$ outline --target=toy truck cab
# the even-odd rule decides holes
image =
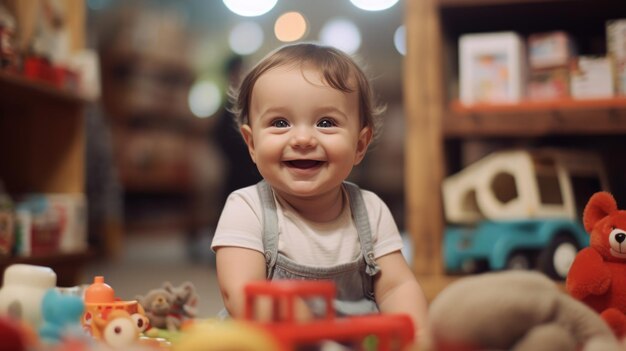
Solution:
[[[317,349],[322,342],[338,342],[350,349],[387,351],[398,350],[405,350],[413,344],[414,336],[413,323],[408,315],[400,314],[380,314],[345,317],[336,317],[333,305],[333,300],[336,295],[336,290],[334,282],[321,280],[316,281],[296,280],[274,280],[248,283],[245,288],[246,303],[244,319],[251,323],[255,322],[255,305],[259,298],[271,298],[272,314],[269,322],[256,322],[258,326],[269,332],[276,340],[282,350]],[[295,313],[295,304],[300,299],[305,300],[314,299],[323,303],[323,314],[317,318],[305,321],[297,321]]]
[[[555,279],[564,279],[578,250],[588,245],[588,237],[580,221],[583,208],[588,198],[597,191],[608,189],[608,184],[600,158],[590,153],[551,149],[532,150],[513,150],[494,153],[471,165],[462,171],[445,179],[443,185],[444,209],[448,225],[444,234],[443,252],[445,259],[445,267],[448,272],[470,272],[482,269],[497,270],[511,268],[538,269]]]

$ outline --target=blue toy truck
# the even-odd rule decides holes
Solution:
[[[607,181],[600,159],[591,153],[547,149],[533,151],[523,150],[503,151],[491,154],[444,181],[444,208],[448,225],[444,231],[443,253],[446,271],[467,273],[488,270],[517,269],[537,269],[557,280],[565,280],[571,264],[578,251],[589,245],[589,238],[581,222],[583,208],[590,196],[597,191],[608,189]]]
[[[462,226],[451,226],[446,229],[444,236],[444,253],[446,270],[454,272],[474,272],[482,270],[523,269],[538,269],[553,278],[561,280],[565,278],[572,262],[578,251],[589,244],[589,238],[580,222],[561,219],[541,219],[542,220],[481,221],[474,227]]]

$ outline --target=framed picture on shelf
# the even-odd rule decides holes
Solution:
[[[525,52],[524,43],[520,36],[513,32],[494,32],[496,33],[468,34],[461,36],[459,44],[460,80],[460,98],[462,103],[468,105],[479,103],[512,103],[520,101],[524,96],[525,78],[525,66],[524,62]]]

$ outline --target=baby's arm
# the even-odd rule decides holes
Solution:
[[[421,335],[426,335],[427,321],[427,302],[422,290],[413,273],[407,264],[400,251],[396,251],[378,258],[377,263],[381,269],[375,280],[375,294],[377,303],[382,313],[404,313],[410,315],[413,321],[416,332],[416,339]]]
[[[221,247],[216,250],[216,257],[217,277],[225,307],[231,316],[235,318],[242,318],[244,314],[244,286],[249,282],[253,281],[264,280],[266,275],[265,262],[264,255],[259,252],[254,250],[236,247]]]
[[[225,307],[229,313],[234,318],[243,318],[245,310],[245,300],[244,287],[248,282],[266,279],[266,269],[264,256],[259,252],[254,250],[236,247],[222,247],[216,250],[217,274],[221,292]],[[271,299],[262,297],[257,297],[253,314],[253,319],[261,321],[269,321],[274,318]],[[312,315],[306,304],[303,300],[299,299],[295,301],[295,318],[300,321],[312,319]],[[285,318],[286,308],[286,304],[280,306],[281,318]]]

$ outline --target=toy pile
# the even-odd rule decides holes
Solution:
[[[538,272],[520,271],[502,271],[464,277],[445,288],[433,301],[430,308],[431,336],[427,348],[440,351],[459,350],[573,350],[597,351],[626,350],[626,210],[618,210],[615,199],[609,192],[597,192],[588,200],[583,213],[583,224],[590,237],[590,245],[578,252],[567,275],[565,289],[559,288],[555,282]]]
[[[5,269],[0,297],[0,351],[35,351],[146,350],[172,350],[172,343],[186,328],[195,323],[197,298],[194,285],[190,282],[185,282],[179,286],[175,286],[166,281],[162,287],[150,290],[145,296],[138,296],[136,300],[123,300],[115,296],[114,289],[104,282],[103,276],[96,276],[92,284],[68,288],[55,287],[57,278],[55,272],[47,267],[24,264],[14,264]]]
[[[415,343],[413,322],[406,314],[376,314],[360,316],[336,316],[331,304],[336,294],[334,281],[287,280],[250,282],[245,288],[246,302],[245,314],[241,319],[215,320],[196,319],[198,298],[193,283],[185,282],[178,286],[166,282],[133,300],[123,300],[115,296],[113,288],[105,283],[103,276],[96,276],[91,285],[68,288],[56,288],[56,275],[49,267],[15,264],[5,269],[3,286],[0,291],[0,351],[110,351],[114,350],[135,351],[257,351],[328,350],[405,351]],[[326,305],[322,317],[296,321],[294,303],[301,298],[311,298]],[[273,306],[267,320],[257,318],[255,304],[264,299]]]

